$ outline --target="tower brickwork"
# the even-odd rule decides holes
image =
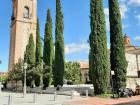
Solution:
[[[124,37],[124,45],[126,46],[130,46],[130,39],[126,34]]]
[[[9,70],[12,70],[13,64],[17,63],[20,57],[22,59],[24,58],[24,54],[26,47],[27,44],[29,39],[29,36],[32,32],[34,39],[34,43],[36,43],[36,31],[37,15],[37,0],[12,0],[12,8],[11,25],[10,38],[10,42],[9,59]]]

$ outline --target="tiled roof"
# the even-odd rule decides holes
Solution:
[[[86,62],[79,62],[81,70],[82,69],[88,69],[89,68],[89,64]]]
[[[135,50],[139,48],[136,46],[128,45],[130,46],[125,46],[125,51]]]
[[[7,72],[0,72],[0,76],[8,75],[7,74]]]

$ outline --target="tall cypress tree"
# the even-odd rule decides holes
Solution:
[[[91,61],[93,65],[91,66],[93,75],[93,79],[94,91],[95,94],[105,94],[107,92],[108,82],[108,72],[109,70],[108,65],[107,48],[106,34],[105,25],[105,18],[103,8],[103,1],[101,0],[90,0],[90,21],[91,31],[89,39],[90,39],[90,46],[92,54],[91,52],[90,56],[92,57]]]
[[[56,27],[55,32],[55,54],[54,69],[54,73],[53,71],[54,75],[54,86],[62,85],[61,86],[63,85],[64,67],[65,68],[64,48],[64,43],[63,32],[64,28],[63,15],[62,13],[60,0],[56,0],[56,18],[55,29]]]
[[[36,74],[35,79],[35,85],[38,86],[41,84],[42,80],[42,73],[41,73],[43,68],[42,67],[42,46],[40,34],[39,20],[37,20],[36,33],[36,53],[35,51],[36,57],[36,71],[35,76]]]
[[[89,55],[89,73],[88,73],[90,81],[94,82],[93,81],[93,72],[92,68],[93,64],[92,61],[93,63],[92,59],[92,55],[93,51],[92,53],[90,48]]]
[[[37,65],[42,63],[42,45],[41,40],[40,33],[39,20],[37,20],[36,34],[36,63]]]
[[[54,53],[53,48],[53,44],[52,29],[52,20],[51,16],[50,9],[48,9],[47,14],[47,16],[45,28],[44,43],[43,59],[44,63],[44,72],[43,81],[44,87],[48,87],[50,85],[52,77],[52,69],[53,55],[53,51]]]
[[[127,86],[126,85],[126,76],[127,62],[125,56],[125,48],[123,42],[122,25],[121,21],[121,17],[119,9],[119,5],[118,0],[109,0],[109,12],[110,16],[109,14],[110,24],[110,35],[111,49],[110,47],[111,51],[110,56],[111,66],[111,70],[114,70],[115,74],[114,82],[113,82],[116,89],[123,87]]]
[[[30,34],[29,41],[26,47],[25,55],[24,56],[24,60],[27,64],[31,66],[35,64],[35,50],[34,43],[33,36],[34,35]]]
[[[33,36],[34,35],[30,34],[29,41],[26,47],[26,50],[24,54],[24,63],[25,61],[28,65],[27,72],[27,86],[32,86],[34,81],[34,74],[35,68],[34,70],[35,60],[35,52],[34,43]]]

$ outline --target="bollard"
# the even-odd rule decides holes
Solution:
[[[37,94],[35,92],[33,95],[33,103],[36,103],[37,99]]]
[[[12,96],[10,94],[8,97],[8,105],[12,105]]]
[[[23,92],[22,94],[23,96],[21,97],[25,98],[25,94]]]
[[[54,101],[58,100],[57,99],[57,92],[55,90],[54,95]]]
[[[25,98],[25,97],[23,93],[21,93],[21,97],[24,98]]]
[[[88,97],[88,90],[86,90],[86,97]]]
[[[74,97],[74,91],[72,89],[71,94],[71,99],[75,98]]]

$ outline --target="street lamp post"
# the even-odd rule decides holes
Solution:
[[[24,81],[23,94],[23,98],[26,94],[26,75],[27,63],[24,63],[23,67],[24,75]]]
[[[111,77],[112,89],[113,99],[114,97],[114,88],[113,81],[113,77],[115,74],[115,73],[112,69],[111,72]]]

